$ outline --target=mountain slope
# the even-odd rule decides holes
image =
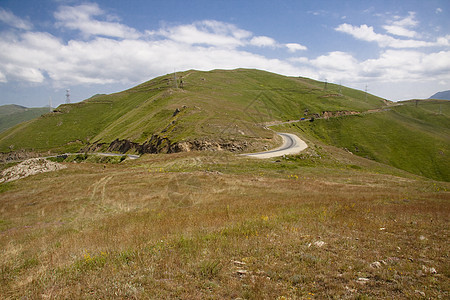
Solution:
[[[219,146],[227,147],[231,141],[238,144],[238,149],[252,149],[268,143],[276,143],[273,133],[263,128],[260,123],[298,119],[306,113],[310,115],[318,115],[325,111],[347,110],[360,111],[383,107],[386,103],[380,98],[347,88],[341,87],[342,95],[338,93],[339,86],[328,84],[325,91],[323,83],[304,78],[287,77],[267,72],[256,70],[239,69],[230,71],[216,70],[208,72],[188,71],[177,74],[177,83],[183,87],[176,88],[173,74],[162,76],[122,92],[109,95],[100,95],[75,104],[63,105],[53,112],[29,123],[20,125],[7,131],[0,135],[0,151],[5,152],[20,149],[33,149],[37,151],[78,151],[85,148],[96,149],[109,146],[118,139],[132,143],[132,149],[139,152],[173,152],[180,151],[180,147],[204,146],[209,143],[215,143]],[[122,150],[131,148],[119,143],[116,148]]]
[[[0,117],[11,114],[25,111],[26,109],[26,107],[12,104],[13,105],[4,105],[0,106]]]
[[[48,112],[50,108],[27,108],[22,106],[16,105],[4,105],[0,107],[0,132],[4,131],[22,122],[28,121],[32,119],[36,118]]]
[[[313,122],[302,122],[293,126],[302,133],[315,138],[325,143],[348,149],[351,153],[402,169],[412,173],[439,180],[450,181],[450,117],[450,101],[425,100],[416,105],[415,101],[404,102],[397,106],[392,106],[387,110],[359,115],[317,120]]]
[[[450,90],[446,90],[448,91],[442,91],[435,94],[430,97],[429,99],[437,99],[446,100],[450,100]]]
[[[416,174],[439,180],[450,181],[450,118],[450,102],[441,100],[410,101],[394,104],[364,92],[303,78],[283,76],[259,70],[238,69],[229,71],[217,70],[208,72],[190,71],[177,73],[176,85],[174,73],[162,76],[122,92],[109,95],[98,95],[79,103],[63,105],[52,112],[29,122],[20,124],[0,134],[0,152],[26,150],[59,152],[102,151],[149,153],[169,153],[196,150],[227,150],[235,152],[250,152],[277,145],[278,137],[263,125],[305,118],[317,121],[293,123],[290,128],[306,139],[344,148],[353,153]],[[288,125],[272,129],[285,130]]]

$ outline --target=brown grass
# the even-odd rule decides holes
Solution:
[[[142,299],[180,298],[185,299],[231,299],[386,298],[449,298],[449,184],[409,176],[403,177],[355,169],[338,162],[333,166],[310,166],[295,161],[265,162],[227,155],[186,153],[171,155],[155,155],[117,165],[69,164],[67,170],[34,176],[2,186],[0,197],[0,298],[82,298],[105,299],[123,298]]]

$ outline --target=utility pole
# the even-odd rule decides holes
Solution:
[[[50,95],[49,100],[49,112],[52,112],[52,98]]]
[[[325,79],[324,91],[325,90],[327,90],[327,79]]]

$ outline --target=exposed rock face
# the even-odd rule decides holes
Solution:
[[[351,115],[360,114],[359,112],[353,111],[325,111],[322,113],[322,117],[325,119],[327,119],[331,117],[336,117],[340,116]]]
[[[7,182],[27,177],[31,175],[47,172],[55,171],[66,168],[64,165],[57,163],[49,161],[43,158],[32,158],[34,159],[29,159],[17,165],[7,169],[2,172],[1,173],[0,183]]]
[[[153,135],[150,140],[142,144],[141,144],[127,140],[121,140],[117,139],[108,145],[97,143],[87,146],[81,151],[92,152],[98,151],[107,146],[107,151],[111,151],[123,153],[134,152],[141,154],[150,153],[171,153],[197,151],[223,151],[238,152],[243,151],[248,148],[249,144],[245,141],[240,142],[238,141],[218,141],[200,140],[186,141],[173,143],[167,138],[156,135]]]
[[[33,152],[22,150],[19,151],[15,151],[7,153],[0,153],[0,162],[5,162],[18,161],[26,159],[38,157],[43,155]]]
[[[245,150],[248,146],[248,143],[246,141],[242,142],[232,141],[218,141],[220,142],[215,141],[199,140],[193,140],[195,141],[183,142],[175,143],[170,149],[171,153],[176,152],[202,151],[224,151],[237,152]]]
[[[142,144],[137,143],[126,140],[121,140],[117,139],[111,143],[108,147],[108,151],[113,151],[123,153],[130,151],[136,152],[140,154],[149,153],[170,153],[169,151],[170,145],[170,141],[166,138],[162,138],[157,135],[153,135],[150,140]]]

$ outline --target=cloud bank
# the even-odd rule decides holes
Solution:
[[[450,35],[437,37],[433,40],[420,39],[421,35],[418,31],[419,24],[413,11],[405,17],[395,16],[383,25],[384,33],[377,32],[375,28],[366,24],[356,25],[344,23],[335,27],[335,32],[349,36],[360,42],[375,43],[380,49],[378,57],[362,60],[357,59],[354,53],[335,51],[308,58],[308,47],[299,43],[281,43],[269,36],[258,36],[233,24],[212,20],[203,20],[188,24],[165,25],[142,32],[121,23],[119,17],[107,15],[95,2],[75,6],[60,6],[54,14],[54,26],[58,29],[72,32],[75,37],[66,40],[46,32],[36,31],[31,23],[16,16],[11,12],[0,9],[0,21],[11,27],[0,33],[0,82],[26,82],[34,84],[50,84],[57,87],[72,85],[112,84],[116,83],[131,84],[143,82],[153,77],[177,70],[196,69],[202,70],[244,68],[256,68],[287,75],[304,76],[354,85],[367,82],[438,81],[450,83]],[[261,49],[284,52],[284,58],[269,58],[259,53]]]

